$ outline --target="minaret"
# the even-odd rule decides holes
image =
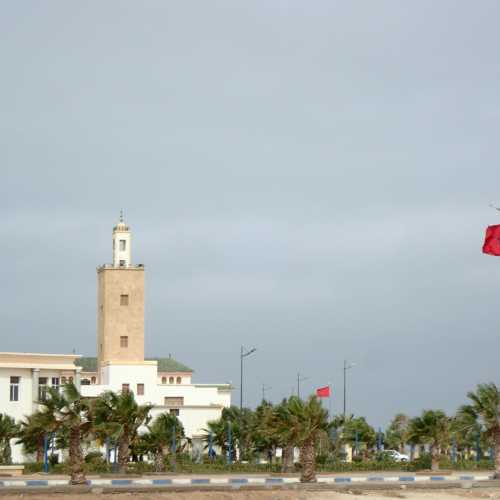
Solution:
[[[131,265],[131,234],[129,228],[124,221],[122,212],[119,222],[113,229],[113,265],[105,264],[97,269],[98,277],[97,352],[99,384],[108,383],[106,366],[135,364],[144,362],[144,265]]]
[[[130,245],[131,241],[131,235],[128,226],[124,223],[123,214],[121,210],[119,222],[113,229],[113,267],[129,267],[131,263],[131,249]]]

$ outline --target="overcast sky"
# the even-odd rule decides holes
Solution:
[[[480,253],[485,226],[500,222],[500,216],[487,203],[500,199],[499,1],[216,1],[63,1],[1,2],[0,152],[1,264],[0,277],[1,351],[96,354],[96,266],[111,261],[111,232],[122,207],[133,232],[133,262],[146,265],[146,351],[149,356],[171,355],[195,369],[196,382],[239,382],[239,346],[258,348],[245,362],[245,399],[252,406],[259,402],[263,382],[274,402],[296,390],[297,372],[303,373],[302,394],[332,382],[334,411],[342,410],[342,359],[356,363],[348,378],[348,411],[367,416],[373,426],[385,425],[397,411],[417,414],[424,408],[456,409],[478,382],[499,381],[500,308],[500,260]]]

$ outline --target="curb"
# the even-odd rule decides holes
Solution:
[[[229,487],[236,488],[244,486],[251,486],[270,487],[302,484],[298,477],[249,477],[242,476],[227,478],[169,478],[147,479],[96,479],[88,480],[86,487],[113,488],[155,488],[164,487],[177,488]],[[431,484],[448,483],[475,482],[489,481],[493,479],[492,475],[483,474],[481,475],[440,476],[435,475],[429,476],[416,476],[412,475],[392,476],[317,476],[317,484],[343,486],[353,485],[385,483],[394,484],[404,484],[427,483]],[[0,481],[0,491],[10,489],[23,489],[57,487],[69,487],[69,481],[65,479],[34,479],[28,480],[11,479]]]

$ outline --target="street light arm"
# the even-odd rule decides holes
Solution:
[[[255,348],[254,348],[250,349],[250,350],[246,352],[242,352],[241,355],[242,357],[246,357],[252,354],[258,349]]]

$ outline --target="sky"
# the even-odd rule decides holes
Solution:
[[[0,258],[1,351],[96,354],[96,266],[111,262],[111,233],[122,208],[132,231],[132,260],[146,266],[146,353],[150,356],[172,356],[194,369],[197,383],[233,382],[235,404],[239,404],[241,346],[258,350],[244,360],[244,404],[258,405],[265,383],[267,399],[277,402],[297,391],[297,374],[301,373],[301,396],[331,383],[333,412],[342,412],[343,359],[356,365],[347,372],[347,412],[365,416],[374,427],[385,426],[397,411],[417,416],[425,407],[454,412],[479,382],[498,382],[500,259],[481,254],[485,226],[500,223],[500,214],[487,205],[500,199],[499,98],[500,3],[494,0],[340,1],[90,1],[2,2],[0,104]]]

